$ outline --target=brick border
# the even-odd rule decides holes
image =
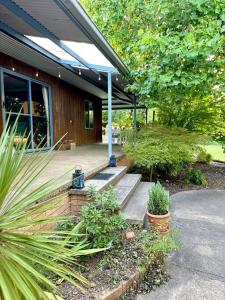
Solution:
[[[99,295],[98,299],[103,300],[115,300],[119,298],[122,295],[129,289],[140,281],[141,281],[147,271],[148,268],[144,267],[142,271],[138,271],[138,270],[133,274],[130,276],[128,280],[123,280],[118,287],[113,289],[104,291],[105,292],[100,295]],[[150,267],[150,264],[149,265]]]

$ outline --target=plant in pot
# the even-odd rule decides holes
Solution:
[[[167,234],[169,230],[169,216],[170,218],[169,209],[170,198],[169,194],[162,186],[158,181],[150,190],[149,188],[149,196],[147,206],[147,215],[152,231],[158,233],[163,234]]]

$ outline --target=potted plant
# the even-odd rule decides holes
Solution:
[[[163,234],[167,234],[169,230],[169,216],[170,218],[169,209],[170,198],[169,194],[162,186],[158,181],[150,190],[149,188],[149,196],[147,206],[147,214],[148,220],[151,226],[151,229],[155,232]]]

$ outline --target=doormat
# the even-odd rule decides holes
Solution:
[[[109,173],[97,173],[97,174],[90,178],[89,180],[107,180],[113,176],[115,174]]]

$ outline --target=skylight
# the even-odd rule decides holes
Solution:
[[[64,43],[75,52],[89,64],[92,64],[101,66],[112,67],[112,65],[105,57],[97,48],[96,46],[92,44],[75,42],[67,41],[61,41]],[[38,37],[32,36],[25,36],[34,42],[60,59],[64,60],[68,60],[72,62],[77,62],[77,60],[72,56],[58,46],[50,40],[47,38]]]
[[[112,65],[105,57],[97,48],[95,45],[86,43],[75,42],[67,41],[62,41],[68,46],[86,61],[90,64],[100,65],[101,66],[112,67]]]
[[[74,58],[58,46],[50,40],[47,38],[38,37],[32,36],[25,36],[37,44],[60,59],[65,60],[71,60],[76,61],[75,58]]]

